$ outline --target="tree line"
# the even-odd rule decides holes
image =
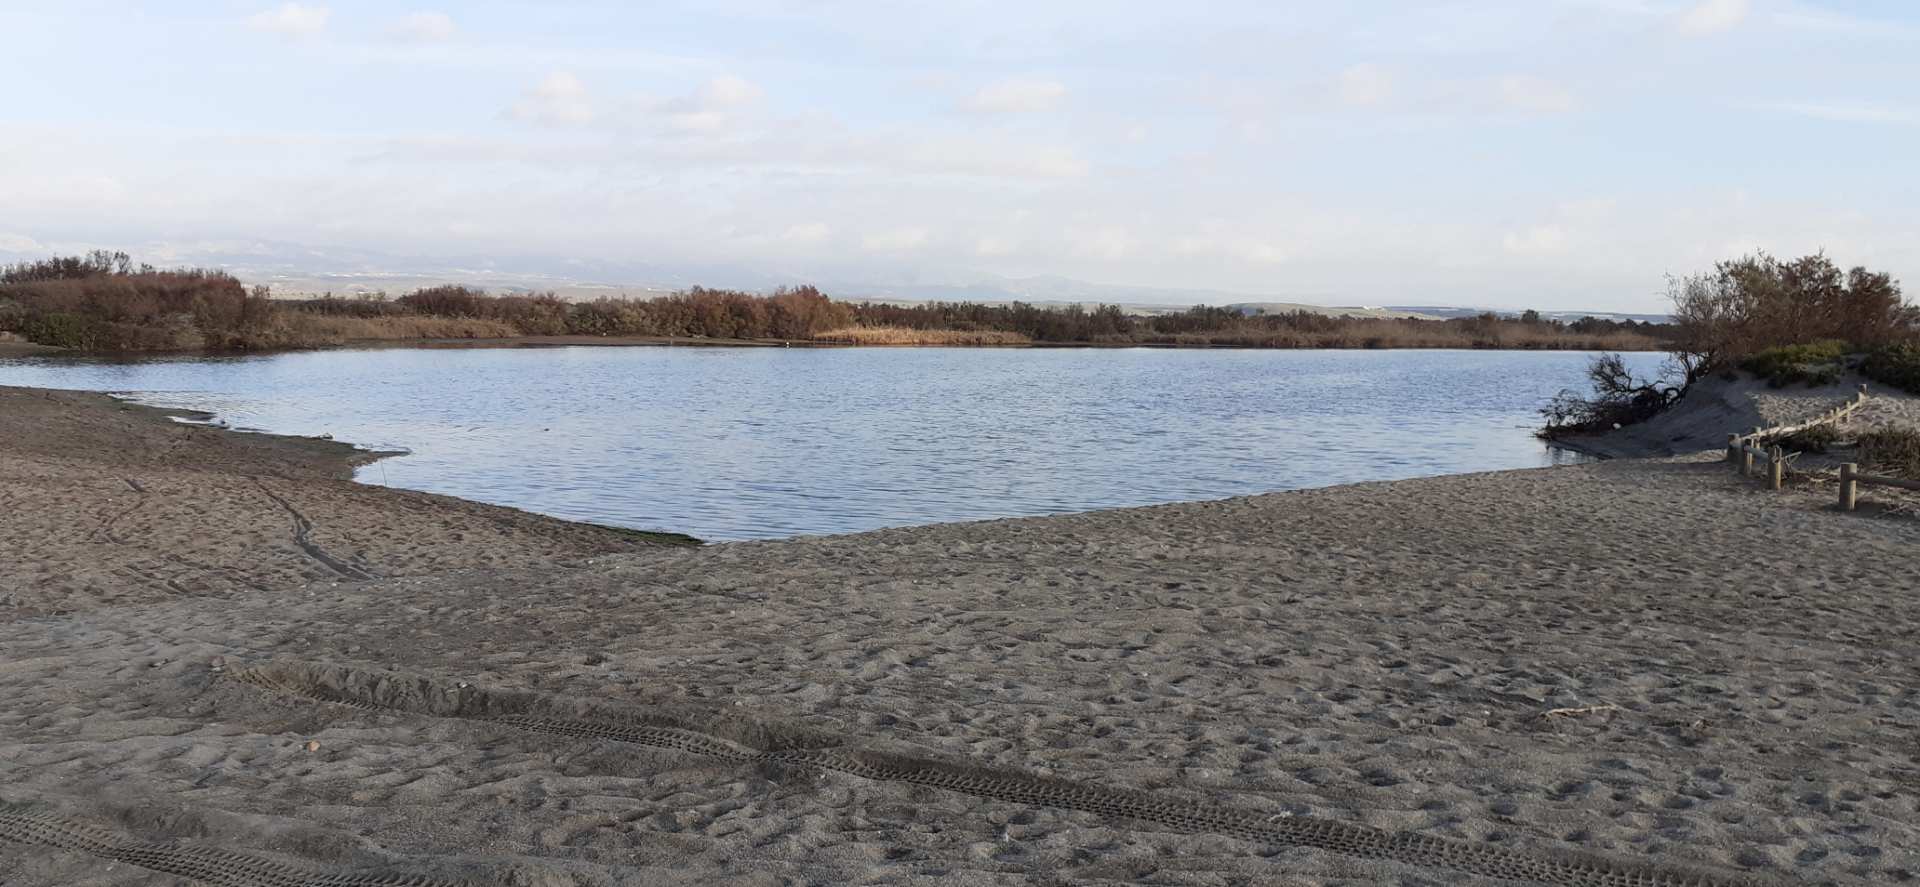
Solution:
[[[271,300],[265,288],[249,288],[225,271],[202,269],[161,270],[134,263],[125,253],[98,252],[0,268],[0,329],[45,345],[95,350],[247,349],[320,346],[361,339],[534,336],[604,336],[838,342],[932,341],[1091,345],[1151,345],[1289,348],[1526,348],[1650,350],[1668,347],[1673,326],[1592,318],[1565,323],[1530,313],[1514,318],[1488,313],[1454,320],[1347,316],[1305,311],[1270,314],[1208,305],[1170,313],[1135,314],[1109,304],[1092,307],[940,302],[907,305],[834,300],[810,285],[780,289],[766,295],[699,287],[667,295],[570,301],[551,294],[496,294],[461,285],[432,286],[404,294]]]

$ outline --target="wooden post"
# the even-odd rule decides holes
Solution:
[[[1841,466],[1840,479],[1839,505],[1842,510],[1851,511],[1855,510],[1857,505],[1858,482],[1855,478],[1859,471],[1856,463],[1846,463]]]
[[[1742,473],[1743,477],[1753,477],[1756,471],[1754,450],[1752,445],[1743,445],[1741,450],[1743,455]]]
[[[1740,436],[1738,434],[1730,433],[1727,448],[1727,462],[1734,463],[1738,461],[1739,457]]]
[[[1769,454],[1770,470],[1770,488],[1777,491],[1783,487],[1785,465],[1783,449],[1777,445],[1770,448]]]

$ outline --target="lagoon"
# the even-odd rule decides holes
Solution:
[[[361,468],[358,479],[618,526],[682,532],[718,542],[1208,499],[1342,483],[1539,466],[1575,459],[1532,438],[1539,405],[1562,388],[1582,388],[1589,354],[1580,352],[1095,349],[566,347],[490,349],[354,349],[237,356],[116,358],[0,357],[0,384],[108,391],[151,405],[209,411],[233,427],[291,434],[328,435],[366,447],[408,451]],[[1629,353],[1629,367],[1650,374],[1661,356]]]

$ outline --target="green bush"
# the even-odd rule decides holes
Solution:
[[[1873,380],[1920,395],[1920,343],[1885,347],[1871,353],[1861,367],[1862,374]]]
[[[1777,347],[1764,350],[1741,362],[1742,368],[1766,380],[1770,386],[1778,388],[1797,383],[1812,385],[1827,385],[1838,381],[1842,374],[1841,359],[1849,350],[1846,343],[1835,340]]]
[[[1859,440],[1863,461],[1869,469],[1909,479],[1920,480],[1920,431],[1908,429],[1884,429],[1862,435]]]
[[[98,322],[77,315],[64,313],[50,313],[28,316],[20,331],[30,341],[38,344],[71,349],[91,349],[101,347],[104,338]]]

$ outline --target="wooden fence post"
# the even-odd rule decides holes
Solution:
[[[1842,510],[1851,511],[1855,510],[1857,505],[1858,482],[1855,478],[1858,473],[1858,466],[1854,463],[1846,463],[1841,466],[1840,477],[1839,505]]]
[[[1740,435],[1730,432],[1728,441],[1726,462],[1733,463],[1738,461],[1739,457]]]
[[[1742,448],[1743,459],[1742,472],[1743,477],[1750,477],[1754,476],[1756,470],[1754,448],[1750,445],[1743,445]]]
[[[1785,465],[1782,447],[1776,445],[1770,448],[1769,456],[1770,468],[1770,488],[1777,491],[1783,487]]]

